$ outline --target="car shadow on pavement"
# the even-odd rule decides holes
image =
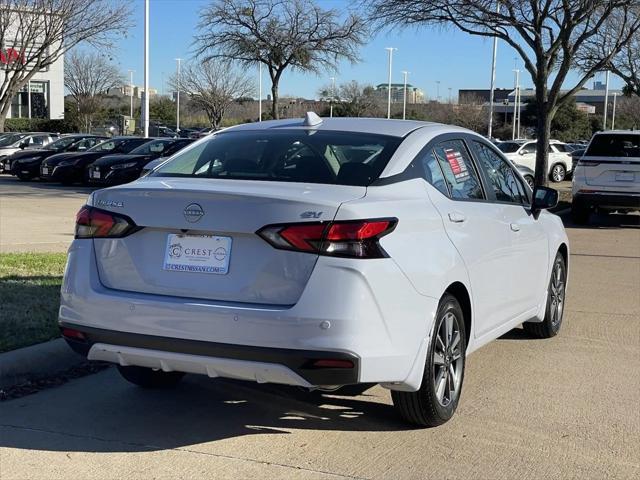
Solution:
[[[587,224],[576,224],[571,221],[571,217],[568,213],[562,216],[564,227],[576,229],[613,229],[640,228],[640,215],[632,214],[624,214],[612,213],[608,214],[598,213],[592,213]]]
[[[302,391],[297,388],[209,378],[189,374],[178,387],[166,390],[146,390],[130,385],[119,377],[115,368],[110,369],[36,394],[5,402],[0,413],[0,447],[52,451],[83,452],[130,452],[171,449],[248,435],[265,434],[290,434],[291,429],[361,432],[398,431],[415,429],[402,421],[388,401],[388,392],[377,388],[374,394],[366,392],[356,398]]]

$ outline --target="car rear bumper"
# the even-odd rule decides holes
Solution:
[[[591,192],[587,193],[583,192],[579,192],[574,195],[573,202],[597,207],[618,208],[623,208],[640,209],[640,193],[620,192],[606,192]]]
[[[265,364],[286,368],[290,377],[304,379],[294,383],[303,386],[361,383],[382,383],[406,390],[417,390],[420,386],[426,345],[438,304],[438,299],[418,294],[391,258],[367,261],[320,257],[301,297],[294,306],[281,306],[234,303],[120,291],[106,288],[101,283],[91,240],[75,240],[70,247],[61,294],[59,321],[61,326],[85,332],[88,339],[84,346],[75,345],[90,358],[105,359],[118,363],[144,366],[165,364],[166,368],[198,373],[218,372],[217,375],[259,380]],[[309,367],[309,360],[320,359],[350,359],[354,364],[353,369],[325,369],[321,372]],[[121,358],[117,354],[122,348],[137,349]],[[108,353],[100,354],[98,345],[108,345]],[[277,376],[267,376],[265,381],[280,383]],[[187,355],[177,360],[174,355]]]

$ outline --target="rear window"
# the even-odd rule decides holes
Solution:
[[[587,156],[633,158],[640,158],[640,134],[599,134],[594,136],[585,154]]]
[[[217,134],[177,154],[170,162],[153,172],[151,176],[170,177],[190,177],[295,182],[367,186],[377,179],[402,139],[383,135],[325,131],[285,130],[261,130],[257,131],[233,131]]]
[[[498,143],[497,146],[503,153],[514,153],[518,151],[521,145],[517,143],[509,142],[501,142],[503,143]]]

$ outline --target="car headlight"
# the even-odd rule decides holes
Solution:
[[[130,163],[112,165],[111,168],[112,170],[129,168],[134,167],[137,165],[137,162],[128,162]]]
[[[25,157],[27,158],[22,158],[17,160],[18,163],[27,163],[36,160],[37,160],[41,157]]]
[[[70,166],[75,165],[75,160],[65,160],[67,161],[62,161],[57,165],[60,166]]]

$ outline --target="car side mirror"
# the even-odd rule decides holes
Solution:
[[[559,195],[557,190],[548,187],[536,186],[534,189],[531,210],[536,220],[542,210],[553,208],[558,204]]]

